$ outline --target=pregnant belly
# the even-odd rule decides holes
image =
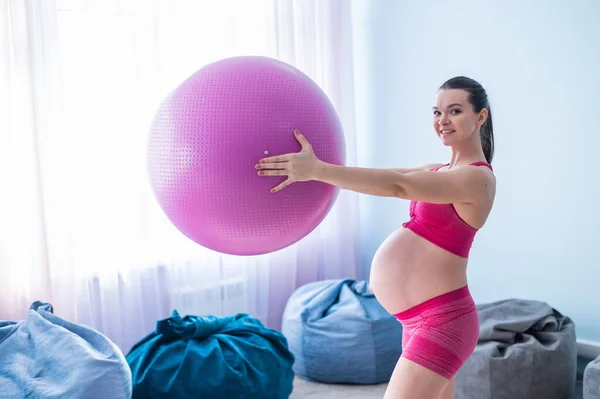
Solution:
[[[370,275],[370,286],[378,300],[385,309],[392,314],[399,313],[416,305],[426,300],[461,287],[467,284],[466,273],[467,260],[450,253],[440,248],[405,228],[400,228],[390,235],[381,245],[373,258]]]

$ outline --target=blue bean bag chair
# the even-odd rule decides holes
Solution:
[[[274,399],[288,398],[292,391],[294,357],[288,349],[285,337],[278,332],[263,326],[261,322],[245,314],[240,314],[221,318],[213,316],[181,316],[174,310],[171,317],[157,322],[156,330],[134,345],[126,357],[132,371],[133,385],[133,398],[160,398],[177,399],[181,398]]]
[[[297,376],[307,380],[326,383],[375,384],[389,381],[394,368],[401,354],[402,325],[380,305],[373,293],[369,291],[367,282],[346,279],[320,281],[307,284],[297,289],[291,296],[287,303],[282,320],[282,332],[288,340],[289,347],[296,359],[293,370]]]
[[[56,399],[74,398],[97,399],[130,399],[132,394],[131,372],[120,349],[106,337],[95,330],[69,322],[54,315],[52,307],[49,303],[36,302],[31,305],[26,321],[0,321],[0,398],[33,398]]]

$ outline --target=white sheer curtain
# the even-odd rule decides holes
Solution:
[[[110,0],[0,0],[0,319],[21,319],[33,300],[51,301],[58,315],[99,329],[125,350],[153,329],[157,319],[168,316],[174,308],[182,313],[222,315],[245,311],[274,328],[279,328],[285,302],[294,289],[307,282],[325,278],[362,278],[358,252],[358,210],[356,194],[344,191],[325,221],[301,242],[275,253],[256,257],[234,257],[204,249],[181,235],[160,211],[150,191],[145,172],[145,140],[150,121],[160,101],[176,85],[205,64],[229,56],[252,54],[273,56],[298,67],[322,86],[337,108],[345,128],[349,164],[356,159],[349,1],[230,0]]]

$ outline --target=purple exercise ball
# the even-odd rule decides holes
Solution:
[[[174,226],[186,236],[202,246],[221,253],[236,255],[259,255],[279,250],[297,242],[314,230],[328,214],[339,193],[339,188],[320,182],[297,182],[275,193],[269,191],[286,177],[259,177],[254,166],[261,157],[300,151],[301,147],[292,131],[299,130],[312,145],[316,156],[324,162],[340,165],[345,164],[345,147],[342,127],[335,109],[321,88],[301,71],[283,62],[268,57],[244,56],[224,59],[207,65],[196,72],[171,92],[161,104],[151,124],[147,150],[148,171],[152,190],[161,208]]]

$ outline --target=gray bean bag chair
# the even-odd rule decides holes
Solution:
[[[455,399],[570,399],[575,396],[577,353],[575,327],[572,321],[545,303],[537,301],[510,299],[477,306],[480,322],[480,334],[478,344],[473,354],[457,374],[456,379]]]
[[[583,399],[600,399],[600,356],[587,365],[584,372],[583,383]]]
[[[319,281],[307,284],[297,289],[288,300],[282,322],[282,332],[288,340],[289,347],[296,359],[293,369],[296,375],[306,380],[328,383],[371,384],[389,381],[394,368],[401,354],[402,325],[382,307],[368,287],[367,282],[347,279]]]

